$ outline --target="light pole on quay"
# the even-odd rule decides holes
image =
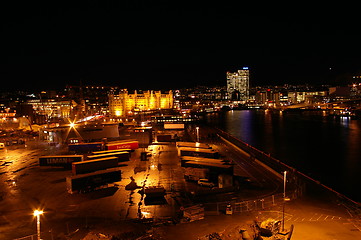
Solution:
[[[41,240],[40,233],[40,215],[44,214],[43,213],[43,211],[41,210],[35,210],[33,213],[33,215],[37,217],[37,240]]]
[[[286,187],[287,175],[287,171],[284,171],[284,175],[283,180],[284,178],[284,184],[283,199],[283,205],[282,220],[282,232],[284,231],[285,211],[285,207],[286,201],[288,201],[291,199],[287,198],[286,197]]]
[[[197,143],[198,141],[199,143],[199,127],[196,127]]]

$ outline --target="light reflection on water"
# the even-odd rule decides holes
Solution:
[[[273,111],[255,110],[244,110],[242,111],[231,111],[214,115],[207,115],[207,121],[261,150],[268,153],[301,171],[317,179],[340,192],[345,194],[356,200],[361,201],[361,193],[357,192],[361,178],[361,150],[360,146],[361,140],[361,120],[352,120],[349,118],[343,118],[327,116],[322,112],[309,112],[297,113]]]

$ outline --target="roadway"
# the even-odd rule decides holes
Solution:
[[[266,168],[256,162],[256,159],[252,158],[249,154],[242,150],[227,142],[223,141],[219,138],[215,137],[217,132],[213,129],[205,126],[202,126],[199,132],[200,136],[201,142],[210,144],[214,150],[218,150],[221,154],[221,158],[230,161],[234,164],[234,175],[249,178],[250,182],[247,183],[251,186],[239,190],[241,191],[234,192],[231,198],[234,200],[243,200],[252,199],[256,197],[270,196],[270,195],[283,192],[283,180],[280,176],[282,174],[275,174],[268,168]],[[195,141],[196,137],[196,131],[191,129],[190,134]]]

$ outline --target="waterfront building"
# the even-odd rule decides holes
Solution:
[[[145,91],[136,91],[132,94],[128,93],[128,89],[121,89],[117,95],[113,93],[109,94],[109,112],[110,116],[122,117],[123,116],[131,115],[136,112],[145,111],[157,110],[164,109],[173,109],[173,93],[171,90],[167,93],[163,93],[160,91],[155,91],[151,90]]]
[[[78,105],[82,105],[84,111],[88,115],[100,114],[104,115],[108,115],[108,95],[113,92],[118,90],[118,87],[114,86],[105,86],[83,85],[78,86],[74,85],[67,85],[64,90],[65,96],[69,99],[74,100]]]
[[[228,98],[229,100],[242,101],[247,101],[249,97],[249,82],[250,72],[248,67],[243,67],[242,70],[238,70],[237,72],[227,72],[227,90]]]
[[[50,118],[66,118],[70,117],[71,112],[72,108],[72,102],[68,100],[62,100],[58,101],[54,99],[31,99],[33,100],[29,100],[28,99],[27,104],[31,104],[35,114],[40,115],[47,116],[48,120]]]

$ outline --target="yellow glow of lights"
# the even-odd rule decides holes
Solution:
[[[42,210],[41,210],[36,210],[33,212],[34,216],[38,216],[44,213],[43,212]]]

